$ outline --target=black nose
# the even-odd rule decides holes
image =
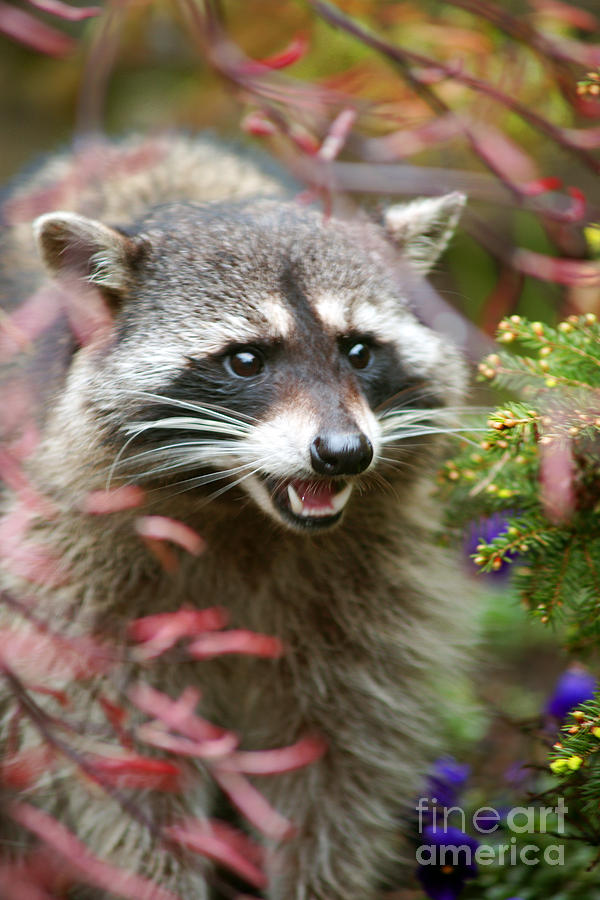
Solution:
[[[373,448],[368,438],[363,433],[330,432],[319,435],[313,441],[310,448],[311,461],[313,468],[318,474],[330,476],[359,474],[368,467],[373,457]]]

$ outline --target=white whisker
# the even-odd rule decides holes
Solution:
[[[207,403],[201,404],[150,392],[130,390],[125,392],[143,399],[147,399],[185,409],[202,414],[210,414],[217,418],[237,424],[243,424],[243,419],[249,424],[258,422],[256,418],[244,413],[238,412],[234,413],[226,407],[216,404]]]

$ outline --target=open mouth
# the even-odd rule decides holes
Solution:
[[[282,515],[293,524],[302,528],[321,529],[332,526],[339,520],[352,492],[352,485],[346,482],[332,479],[310,480],[293,479],[281,485],[279,483],[272,493],[273,502]]]

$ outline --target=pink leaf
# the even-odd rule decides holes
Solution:
[[[50,500],[37,492],[30,482],[18,460],[13,457],[8,451],[0,447],[0,477],[19,497],[20,502],[25,506],[49,519],[55,518],[56,509]]]
[[[142,537],[159,541],[168,540],[180,546],[193,555],[199,555],[205,548],[205,543],[202,537],[190,527],[177,520],[162,516],[143,516],[136,521],[136,530]]]
[[[194,820],[184,820],[181,824],[173,825],[166,829],[167,835],[184,846],[231,869],[257,888],[265,887],[267,883],[266,875],[251,860],[257,854],[252,844],[241,835],[224,826],[214,822]]]
[[[533,251],[520,248],[512,254],[511,259],[513,266],[523,273],[542,280],[552,281],[560,284],[590,286],[600,285],[600,267],[597,263],[563,258],[550,257]]]
[[[172,892],[156,886],[143,877],[118,868],[97,857],[77,838],[53,817],[29,804],[21,803],[12,806],[10,811],[13,818],[20,824],[32,832],[65,860],[81,881],[131,900],[179,900]]]
[[[594,127],[585,129],[561,129],[562,136],[572,145],[579,148],[588,149],[597,149],[600,145],[600,127]]]
[[[275,840],[283,840],[290,837],[294,831],[292,823],[279,814],[268,802],[260,792],[242,774],[223,770],[215,766],[212,770],[215,779],[227,795],[231,801],[250,823],[266,835]]]
[[[186,687],[178,700],[173,700],[165,694],[156,690],[145,683],[141,683],[130,690],[130,699],[142,711],[158,719],[170,728],[178,731],[187,737],[200,742],[222,737],[226,732],[221,728],[214,725],[194,712],[200,698],[199,692],[190,686]]]
[[[54,286],[45,286],[36,292],[9,315],[0,318],[0,359],[7,361],[17,353],[25,349],[56,320],[62,310],[62,292]]]
[[[422,125],[411,129],[407,128],[379,137],[368,138],[365,142],[366,158],[375,162],[394,162],[401,158],[405,158],[429,149],[441,143],[447,142],[462,132],[464,127],[459,118],[452,113],[448,113],[426,122]]]
[[[268,775],[291,771],[300,768],[305,767],[323,756],[327,749],[327,744],[325,740],[317,736],[303,738],[293,745],[284,748],[258,751],[237,751],[219,765],[220,771],[236,771],[253,775]]]
[[[91,514],[104,514],[138,507],[144,503],[145,493],[141,487],[133,485],[125,485],[114,489],[93,491],[88,493],[82,505],[84,511]]]
[[[241,123],[241,129],[250,134],[260,137],[270,136],[276,133],[277,129],[274,123],[268,117],[265,113],[259,110],[254,110],[247,114],[243,119]]]
[[[133,639],[145,643],[136,652],[136,656],[142,655],[145,660],[159,655],[172,647],[181,639],[185,637],[194,637],[206,631],[211,631],[223,628],[227,620],[227,614],[222,608],[214,607],[201,610],[195,610],[188,608],[184,608],[172,613],[161,613],[137,619],[129,624],[128,631]]]
[[[0,629],[0,666],[14,672],[19,678],[34,684],[40,681],[59,681],[85,679],[99,673],[106,671],[111,661],[107,653],[89,638],[82,638],[70,641],[49,634],[37,629],[29,622],[18,627],[8,627]]]
[[[510,185],[523,181],[528,182],[534,180],[537,174],[535,163],[527,153],[503,132],[489,125],[484,127],[468,125],[468,130],[473,142],[474,147],[479,155],[501,179]]]
[[[0,31],[12,39],[33,49],[48,55],[59,57],[66,55],[76,48],[76,42],[69,37],[37,20],[26,12],[10,5],[0,2]]]
[[[541,13],[579,29],[594,32],[600,28],[600,22],[592,13],[560,0],[530,0],[530,4]]]
[[[285,651],[282,643],[278,638],[241,629],[203,635],[192,642],[186,650],[196,659],[207,659],[223,654],[232,653],[271,658],[279,658]]]
[[[28,872],[20,862],[14,865],[0,865],[0,896],[5,900],[56,900],[56,894],[50,894],[41,885],[36,883],[28,877]]]
[[[318,156],[325,161],[331,161],[336,158],[343,147],[348,137],[357,118],[357,112],[353,109],[349,108],[341,111],[332,123],[326,136],[318,152]]]
[[[43,12],[50,14],[55,15],[68,21],[77,21],[99,15],[103,12],[101,7],[74,7],[62,2],[59,0],[27,0],[31,5]]]
[[[575,494],[573,484],[574,466],[573,453],[569,442],[563,440],[549,444],[540,444],[540,473],[539,473],[542,502],[547,518],[555,524],[563,522],[569,519],[575,507]]]
[[[137,727],[136,732],[137,739],[153,746],[179,755],[198,758],[206,761],[218,759],[219,760],[231,754],[238,744],[238,738],[230,731],[217,738],[200,741],[190,739],[186,737],[169,734],[161,727],[148,723]]]

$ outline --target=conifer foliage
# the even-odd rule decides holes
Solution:
[[[501,321],[497,339],[504,349],[487,357],[479,366],[480,378],[518,398],[508,400],[489,416],[485,437],[445,465],[441,477],[450,500],[451,521],[465,521],[503,512],[506,526],[491,540],[481,539],[476,548],[475,563],[485,571],[499,570],[506,564],[513,564],[516,587],[529,609],[544,623],[564,620],[570,649],[584,650],[600,642],[600,471],[600,327],[594,314],[570,316],[555,328],[514,315]]]

